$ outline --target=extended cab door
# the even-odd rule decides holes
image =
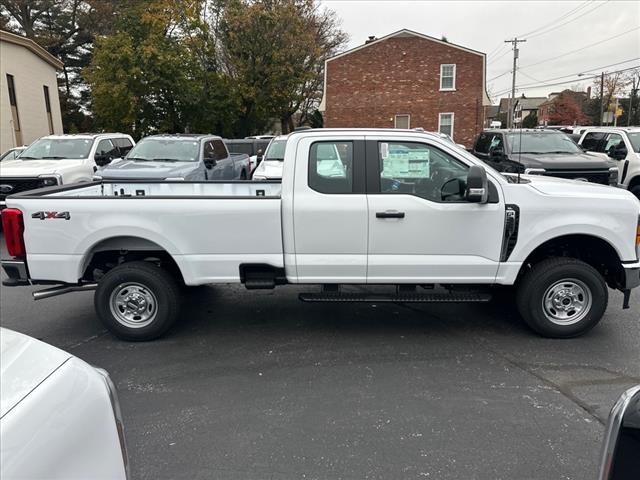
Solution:
[[[379,137],[367,137],[367,182],[369,215],[367,283],[493,283],[498,269],[504,228],[505,206],[500,199],[497,186],[492,184],[489,204],[468,203],[465,199],[466,177],[471,163],[462,157],[457,157],[452,149],[437,146],[425,139],[407,138],[408,139]]]
[[[364,137],[344,136],[329,137],[325,134],[320,137],[309,136],[301,139],[297,145],[295,157],[295,187],[293,201],[293,218],[294,246],[297,281],[301,283],[366,283],[368,213],[364,173]],[[283,188],[287,187],[288,180],[283,178]]]

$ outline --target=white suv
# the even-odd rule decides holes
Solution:
[[[8,195],[48,186],[90,181],[98,166],[106,165],[115,158],[122,157],[133,147],[134,142],[130,135],[115,133],[105,133],[103,134],[79,134],[46,136],[37,140],[24,150],[19,157],[10,162],[3,162],[0,168],[0,208],[4,207],[4,199]]]
[[[640,127],[590,127],[584,129],[578,144],[586,150],[617,161],[619,169],[619,179],[620,186],[632,192],[636,197],[640,198]]]

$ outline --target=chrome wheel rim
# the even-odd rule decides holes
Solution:
[[[136,283],[124,283],[115,288],[110,297],[110,309],[113,316],[119,323],[129,328],[141,328],[147,326],[153,322],[157,314],[158,304],[155,294],[142,284]]]
[[[592,296],[591,291],[585,283],[576,279],[564,279],[555,283],[546,290],[542,302],[543,311],[546,318],[554,324],[565,326],[574,324],[585,318],[591,309],[592,301]]]

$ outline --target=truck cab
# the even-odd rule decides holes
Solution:
[[[245,154],[230,154],[221,138],[217,136],[194,134],[161,134],[143,138],[125,157],[112,162],[97,171],[94,179],[133,179],[201,181],[212,180],[228,180],[247,179],[250,170],[249,157]]]
[[[587,127],[582,129],[581,136],[578,143],[583,149],[615,162],[619,170],[619,184],[633,193],[636,197],[640,198],[640,127]]]
[[[4,207],[6,195],[17,193],[42,187],[90,181],[99,165],[103,165],[118,157],[123,156],[136,144],[129,135],[114,133],[96,134],[52,135],[40,138],[23,150],[20,156],[11,161],[3,162],[0,168],[0,208]]]

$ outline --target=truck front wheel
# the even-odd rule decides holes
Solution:
[[[157,338],[166,332],[176,320],[179,313],[180,294],[178,285],[168,272],[148,262],[138,261],[123,264],[108,271],[98,284],[94,298],[95,311],[106,328],[120,339],[131,341],[145,341]]]
[[[608,302],[608,290],[603,277],[598,271],[586,263],[576,259],[560,257],[545,260],[533,266],[525,275],[517,289],[517,304],[519,312],[529,327],[543,336],[555,338],[570,338],[586,333],[600,321],[606,310]]]

